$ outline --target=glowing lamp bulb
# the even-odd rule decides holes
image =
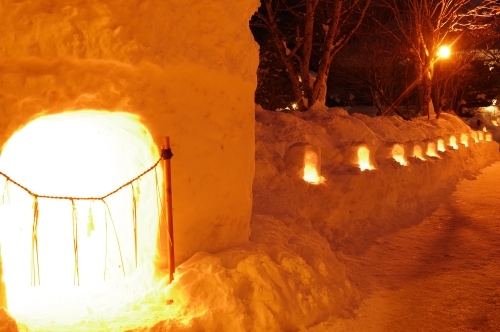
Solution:
[[[304,157],[304,172],[303,177],[304,181],[305,181],[312,184],[319,184],[323,182],[324,178],[318,174],[318,157],[316,153],[312,151],[307,151]]]
[[[438,139],[437,142],[437,150],[441,152],[442,152],[446,151],[445,144],[444,145],[444,140],[442,139]]]
[[[462,133],[460,139],[461,144],[467,147],[468,147],[468,137],[467,135]]]
[[[364,147],[360,147],[357,152],[358,158],[358,164],[361,171],[368,170],[373,170],[374,168],[371,164],[369,159],[370,157],[370,151],[368,148]]]
[[[448,58],[450,56],[451,52],[449,47],[447,46],[441,46],[438,51],[437,54],[440,58]]]
[[[487,131],[486,127],[483,127],[482,131],[483,129],[483,132],[487,132]]]

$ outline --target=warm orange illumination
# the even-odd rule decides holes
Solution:
[[[407,160],[406,160],[404,155],[405,153],[404,147],[402,145],[398,144],[394,144],[393,148],[392,149],[392,155],[395,160],[399,163],[404,166],[407,166]]]
[[[437,153],[437,147],[435,142],[429,142],[427,146],[427,148],[426,155],[432,157],[439,157],[439,155]]]
[[[456,150],[457,148],[458,150],[457,140],[455,136],[453,135],[451,135],[449,139],[449,146],[453,148],[452,149]]]
[[[442,139],[438,139],[437,142],[437,150],[441,152],[442,152],[446,151],[445,144],[444,145],[444,140]]]
[[[484,137],[483,132],[479,131],[477,132],[478,138],[479,141],[483,141],[484,139]]]
[[[441,58],[448,58],[450,56],[451,52],[449,46],[444,45],[440,47],[437,53],[437,55]]]
[[[483,127],[482,131],[483,129],[483,132],[487,132],[487,131],[486,127]]]
[[[475,143],[478,143],[479,141],[477,132],[473,131],[472,133],[471,131],[471,136],[474,140]]]
[[[358,163],[359,167],[362,171],[367,170],[373,170],[374,168],[372,164],[370,162],[370,151],[368,148],[361,146],[358,150],[358,154],[357,152],[358,158]]]
[[[426,160],[423,154],[423,152],[421,146],[415,144],[413,152],[413,157],[415,157],[422,160]]]
[[[72,328],[62,329],[53,326],[69,326],[83,320],[108,319],[122,315],[154,288],[154,262],[158,225],[157,193],[154,170],[141,178],[134,189],[126,187],[106,199],[111,215],[102,201],[74,201],[74,207],[70,200],[38,199],[39,215],[37,230],[38,252],[32,257],[34,198],[11,183],[5,193],[6,203],[0,207],[0,238],[9,312],[19,321],[26,324],[32,330],[77,330]],[[12,136],[4,146],[0,159],[0,170],[36,193],[42,195],[82,197],[98,197],[104,195],[137,176],[157,161],[159,157],[158,150],[149,133],[136,116],[125,113],[100,112],[87,110],[40,117],[31,122]],[[134,195],[137,203],[137,247],[135,246],[132,207]],[[163,180],[161,170],[157,175],[161,184]],[[76,225],[72,217],[73,212],[77,213]],[[5,182],[1,176],[0,187],[4,188]],[[38,266],[32,264],[38,257]],[[38,274],[39,278],[33,278],[33,273]]]
[[[498,126],[498,122],[495,120],[491,120],[491,121],[494,126]]]
[[[468,136],[466,134],[462,133],[460,137],[460,143],[466,147],[468,147]]]
[[[492,140],[492,134],[488,132],[486,133],[485,134],[485,139],[487,142],[491,142]]]
[[[304,158],[304,170],[303,179],[307,182],[313,184],[319,184],[323,182],[324,178],[318,174],[318,158],[317,154],[313,151],[306,151]]]

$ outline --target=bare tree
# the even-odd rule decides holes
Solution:
[[[332,60],[337,53],[349,40],[360,24],[371,0],[261,0],[262,5],[252,19],[251,24],[266,27],[270,33],[290,78],[295,98],[299,109],[304,110],[325,104],[326,99],[327,81]],[[314,78],[310,73],[312,72],[317,73]]]
[[[415,70],[418,74],[418,80],[413,84],[418,86],[421,99],[421,113],[429,116],[429,108],[431,100],[433,83],[434,65],[437,59],[437,52],[440,46],[446,43],[453,45],[454,41],[450,37],[450,33],[466,29],[487,29],[495,16],[500,13],[500,6],[497,0],[377,0],[379,5],[390,10],[393,15],[396,28],[392,30],[385,22],[379,26],[386,31],[392,33],[399,42],[406,47],[406,51],[414,58]],[[395,105],[387,109],[385,113],[390,113]],[[434,103],[438,97],[434,95]]]

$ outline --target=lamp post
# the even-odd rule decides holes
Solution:
[[[408,86],[406,88],[400,96],[381,114],[386,115],[391,113],[400,103],[418,84],[422,82],[424,75],[427,75],[432,81],[433,75],[433,71],[434,63],[441,58],[448,58],[451,52],[449,46],[441,46],[437,52],[436,52],[434,57],[430,59],[430,60],[425,66],[416,79]],[[428,116],[430,119],[430,115],[428,111]],[[430,87],[426,87],[427,90]]]
[[[439,85],[440,69],[440,65],[438,60],[443,59],[449,58],[451,52],[449,46],[443,44],[438,50],[435,57],[432,59],[431,66],[435,64],[435,66],[432,70],[431,80],[430,85],[431,83],[431,99],[433,103],[435,114],[436,112],[436,117],[439,117],[441,110],[441,101],[442,97],[440,83]],[[430,111],[428,116],[430,118]]]

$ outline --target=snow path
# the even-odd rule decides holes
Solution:
[[[310,329],[312,331],[500,331],[500,161],[486,168],[473,180],[461,179],[452,195],[444,199],[434,213],[419,224],[379,238],[368,250],[358,256],[345,256],[345,262],[350,277],[360,290],[363,301],[351,318],[326,322]]]

